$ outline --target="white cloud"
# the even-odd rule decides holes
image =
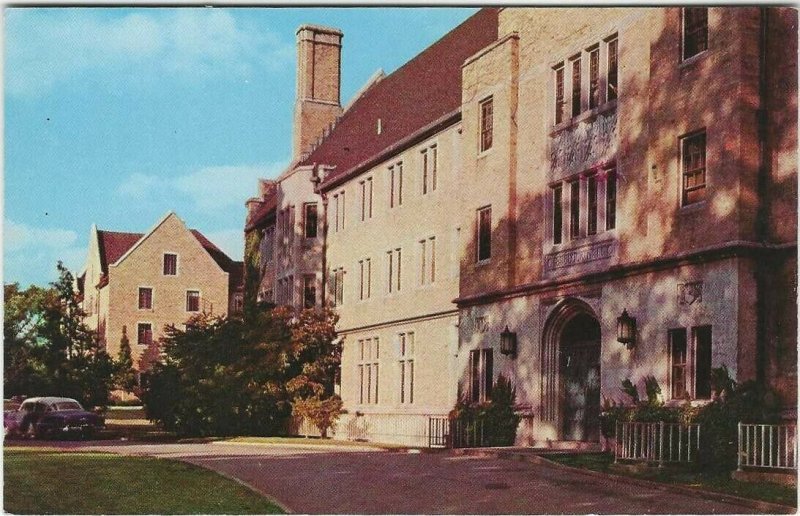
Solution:
[[[42,285],[57,279],[56,263],[60,260],[77,275],[84,263],[87,250],[78,240],[78,236],[75,231],[58,228],[41,228],[5,219],[3,229],[4,248],[3,267],[4,282],[21,281],[25,287],[29,282]]]
[[[235,206],[243,206],[247,199],[256,195],[258,178],[274,178],[286,168],[287,160],[260,166],[214,166],[202,168],[185,175],[176,177],[163,177],[150,174],[134,173],[117,187],[116,194],[121,197],[142,200],[150,200],[161,203],[166,200],[173,199],[172,206],[178,206],[178,200],[188,200],[197,210],[212,211],[221,210]]]
[[[232,259],[239,261],[243,260],[244,244],[244,236],[243,228],[239,228],[208,232],[202,232],[205,236],[227,254]]]
[[[246,75],[254,68],[282,69],[287,66],[293,55],[293,41],[284,41],[263,27],[244,26],[229,11],[205,8],[168,10],[158,9],[116,17],[109,16],[109,11],[89,9],[6,9],[6,93],[18,96],[37,96],[48,92],[61,82],[77,77],[83,80],[110,81],[116,84],[153,77],[160,78],[167,74],[191,80],[233,74]]]
[[[4,226],[4,246],[7,251],[16,251],[33,247],[44,247],[58,249],[66,248],[74,244],[77,240],[77,234],[75,231],[56,228],[39,228],[16,222],[6,219]]]

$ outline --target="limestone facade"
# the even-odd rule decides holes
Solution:
[[[790,418],[796,417],[797,71],[797,12],[788,8],[508,8],[483,10],[401,68],[367,88],[291,169],[312,179],[327,223],[316,253],[326,302],[337,308],[344,345],[340,391],[347,410],[336,436],[426,444],[428,416],[444,416],[460,396],[479,401],[489,398],[491,383],[502,373],[517,386],[520,444],[599,439],[596,421],[603,399],[622,401],[621,380],[628,378],[642,391],[646,377],[656,378],[666,402],[702,402],[710,397],[710,368],[725,366],[738,381],[757,380],[776,390]],[[619,342],[617,324],[623,312],[635,318],[635,341],[629,346]],[[507,328],[518,338],[515,356],[500,353],[500,333]],[[438,184],[433,191],[423,181],[434,144]],[[466,34],[486,39],[464,56],[455,50]],[[409,360],[414,368],[414,402],[406,403]],[[448,83],[448,55],[458,62],[458,80]],[[396,203],[398,167],[402,163],[403,201]],[[440,76],[440,88],[425,89],[429,76]],[[424,102],[434,95],[444,108],[438,111]],[[406,352],[409,333],[414,335],[414,357]],[[396,282],[398,254],[401,260],[400,291]],[[420,95],[403,82],[412,76]],[[459,96],[453,105],[443,90]],[[426,120],[415,111],[431,112]]]

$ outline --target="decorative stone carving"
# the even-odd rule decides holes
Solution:
[[[551,270],[590,262],[600,260],[611,258],[615,252],[616,246],[614,241],[609,240],[569,250],[552,253],[545,256],[545,270]]]
[[[678,303],[681,305],[691,305],[697,302],[702,302],[702,295],[703,281],[694,281],[696,282],[679,283],[677,286]]]
[[[485,316],[480,316],[475,318],[475,333],[486,333],[489,327],[487,319]]]
[[[578,124],[570,128],[562,130],[554,135],[551,141],[550,152],[551,172],[555,178],[580,172],[603,164],[613,160],[617,152],[618,139],[617,130],[617,112],[601,114],[590,120]]]

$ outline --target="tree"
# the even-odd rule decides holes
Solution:
[[[101,346],[95,333],[87,328],[83,321],[84,316],[73,288],[74,278],[60,261],[58,265],[59,279],[46,289],[32,286],[23,291],[15,284],[5,286],[5,312],[4,321],[5,353],[4,384],[7,395],[56,395],[76,398],[89,407],[106,405],[115,370],[113,361]]]
[[[327,411],[330,415],[317,418],[328,429],[339,413],[333,393],[334,376],[341,356],[341,344],[337,342],[332,312],[305,311],[297,315],[286,307],[271,309],[263,306],[250,311],[245,319],[200,315],[189,321],[185,330],[167,327],[161,343],[162,355],[151,369],[142,397],[148,417],[164,427],[181,435],[207,436],[212,435],[277,435],[285,433],[294,406],[298,402],[309,410],[317,402],[316,412]]]
[[[120,348],[116,363],[115,388],[132,393],[137,386],[136,372],[133,366],[132,352],[129,340],[127,334],[127,328],[123,325],[122,332],[122,336],[120,340]]]

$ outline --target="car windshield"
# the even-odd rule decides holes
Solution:
[[[54,411],[77,410],[82,410],[82,407],[77,402],[73,401],[65,401],[63,402],[58,402],[53,405]]]

